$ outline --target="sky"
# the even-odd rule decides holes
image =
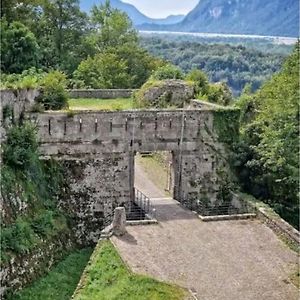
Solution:
[[[166,17],[170,15],[179,14],[186,14],[189,12],[198,4],[199,0],[121,0],[124,2],[132,4],[143,13],[148,16],[154,18],[162,18]]]

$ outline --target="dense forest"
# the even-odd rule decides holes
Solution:
[[[232,90],[233,94],[238,95],[243,89],[246,84],[251,84],[253,90],[257,90],[263,82],[270,78],[272,74],[279,70],[285,57],[285,54],[270,53],[266,53],[259,50],[253,49],[239,45],[219,44],[213,44],[175,40],[168,40],[156,37],[143,37],[141,44],[145,48],[152,54],[170,62],[180,67],[183,71],[188,72],[193,69],[200,69],[207,73],[211,82],[218,82],[223,81],[227,83]]]

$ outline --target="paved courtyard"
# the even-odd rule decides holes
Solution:
[[[137,187],[152,198],[157,210],[157,217],[159,224],[155,225],[128,227],[128,234],[122,238],[113,237],[112,240],[119,250],[123,258],[135,272],[150,275],[164,281],[176,283],[193,291],[199,300],[255,300],[298,300],[298,289],[290,282],[289,277],[295,269],[298,260],[296,253],[288,249],[269,228],[257,220],[237,221],[223,221],[207,223],[203,222],[190,211],[182,208],[177,202],[171,199],[161,198],[163,194],[149,181],[141,168],[137,167],[136,174],[136,183]]]

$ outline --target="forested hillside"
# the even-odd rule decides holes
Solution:
[[[273,73],[279,70],[285,57],[283,54],[268,53],[241,46],[234,46],[226,44],[211,44],[195,42],[181,41],[172,41],[154,37],[144,37],[141,42],[142,46],[147,49],[150,53],[163,59],[167,60],[180,67],[183,71],[188,72],[193,69],[200,69],[207,73],[211,81],[216,82],[223,81],[227,83],[235,95],[239,94],[247,83],[252,85],[253,90],[258,89],[265,80],[270,78]]]

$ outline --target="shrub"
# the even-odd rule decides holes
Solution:
[[[229,88],[226,83],[223,82],[221,83],[210,84],[209,87],[207,97],[208,101],[214,103],[225,106],[229,105],[232,99],[232,94]]]
[[[34,233],[29,223],[20,219],[17,219],[15,224],[12,225],[6,228],[2,228],[1,243],[1,252],[4,250],[10,250],[16,253],[23,253],[30,249],[34,243],[35,239]]]
[[[7,165],[15,169],[26,170],[30,164],[34,156],[37,152],[38,146],[35,133],[35,127],[30,123],[26,123],[22,126],[15,126],[11,127],[8,131],[6,143],[3,146],[3,162]]]
[[[1,74],[1,88],[3,89],[7,88],[18,89],[30,89],[37,88],[41,83],[45,74],[42,70],[33,67],[24,71],[20,74]]]
[[[42,88],[43,92],[42,95],[38,101],[42,103],[46,110],[57,110],[69,107],[68,106],[68,94],[66,90],[67,80],[65,74],[59,71],[50,71],[44,78],[42,84]]]
[[[200,70],[194,69],[186,76],[186,80],[193,82],[195,86],[195,91],[196,95],[205,95],[208,93],[209,87],[209,82],[206,74]]]
[[[34,232],[40,236],[44,237],[49,236],[54,227],[54,223],[53,212],[51,211],[46,211],[45,213],[37,216],[33,219],[32,226]]]
[[[169,64],[159,68],[155,71],[153,73],[151,76],[151,79],[154,80],[177,79],[183,79],[184,77],[182,71],[177,67],[173,65]]]

